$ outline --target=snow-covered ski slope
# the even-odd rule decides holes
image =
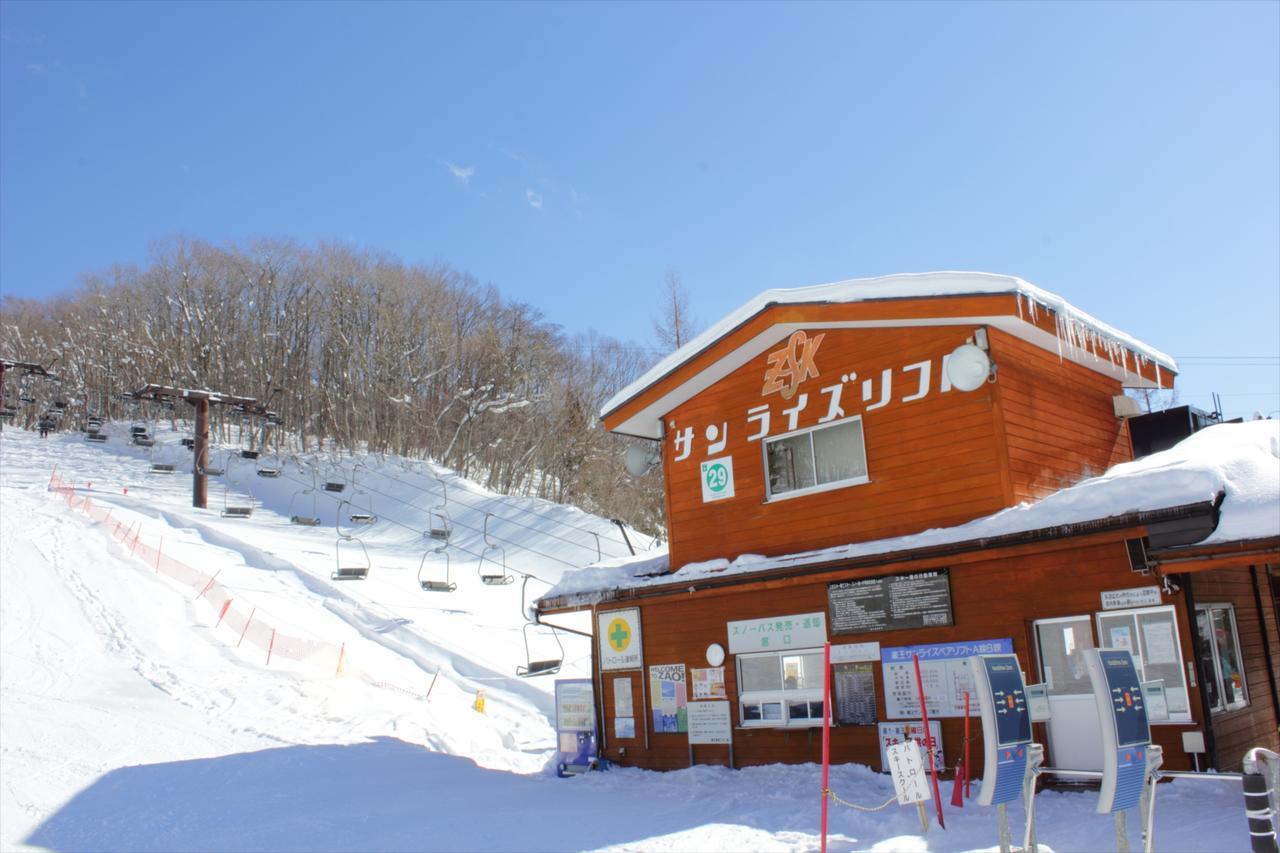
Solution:
[[[119,424],[105,446],[88,445],[76,435],[39,436],[10,428],[0,435],[0,850],[29,845],[60,850],[813,850],[818,844],[818,769],[812,765],[729,770],[703,767],[663,775],[626,768],[565,780],[548,770],[554,747],[552,678],[516,679],[515,667],[525,661],[521,585],[487,586],[477,577],[487,511],[491,540],[505,546],[508,571],[532,574],[530,598],[570,569],[604,557],[626,550],[616,526],[571,508],[497,496],[433,468],[368,457],[354,470],[357,507],[379,517],[374,525],[349,525],[352,459],[320,470],[314,508],[311,471],[289,459],[279,479],[258,478],[251,460],[228,459],[226,505],[256,507],[250,519],[222,518],[223,478],[210,482],[209,511],[190,507],[189,453],[164,431],[156,454],[127,446]],[[872,815],[834,806],[831,849],[983,849],[996,843],[994,811],[969,806],[948,810],[948,830],[922,833],[914,810],[891,807]],[[1248,849],[1238,789],[1163,785],[1157,808],[1157,842],[1169,849]],[[1093,813],[1094,794],[1042,792],[1040,838],[1050,850],[1092,850],[1112,847],[1111,820]],[[175,581],[169,562],[206,574],[260,625],[338,652],[344,661],[266,655],[199,588]],[[443,578],[444,560],[428,536],[429,508],[440,503],[439,476],[448,483],[452,593],[423,593],[416,578],[425,553],[425,578]],[[852,765],[833,770],[833,789],[845,799],[878,806],[892,793],[887,778]],[[355,533],[369,550],[371,570],[366,581],[332,581],[340,507],[343,532]],[[589,647],[583,638],[564,634],[564,678],[590,675]],[[534,659],[559,653],[545,633],[530,633]],[[291,525],[289,515],[314,513],[324,522],[315,528]],[[173,462],[177,475],[150,474],[151,461]],[[54,468],[72,497],[47,490]],[[163,556],[161,571],[139,556],[146,547]],[[324,480],[346,481],[343,493],[323,492]],[[485,691],[484,714],[473,708],[479,690]]]

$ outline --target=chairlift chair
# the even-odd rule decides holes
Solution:
[[[239,454],[240,458],[248,460],[259,460],[260,452],[256,450],[244,449],[240,449]]]
[[[477,570],[480,580],[487,585],[497,586],[511,584],[514,580],[514,576],[508,573],[506,563],[505,550],[497,542],[490,539],[487,528],[489,519],[493,513],[486,512],[484,520],[483,536],[485,543],[485,547],[480,556],[477,566]],[[489,567],[486,572],[486,561]]]
[[[451,534],[452,525],[447,510],[447,488],[443,480],[436,478],[440,484],[442,492],[442,502],[429,510],[427,535],[434,539],[443,541],[447,543]]]
[[[103,443],[107,441],[107,435],[100,431],[94,431],[87,432],[85,437],[86,441],[98,443]]]
[[[153,447],[151,455],[151,459],[149,473],[154,474],[162,474],[171,475],[176,473],[176,465],[170,463],[156,462]]]
[[[429,552],[424,552],[418,568],[418,581],[423,591],[440,592],[451,592],[457,589],[457,584],[450,581],[451,563],[446,544],[439,547]],[[445,571],[443,580],[424,579],[423,576],[426,560],[429,554],[442,554],[445,559]]]
[[[315,494],[314,481],[312,487],[304,489],[296,493],[291,497],[290,504],[290,523],[302,526],[317,526],[321,523],[318,516],[317,505],[317,495]],[[305,516],[294,513],[293,509],[295,501],[300,497],[310,493],[313,498],[313,513],[309,516]]]
[[[346,488],[346,482],[339,479],[327,479],[323,484],[323,490],[332,493],[342,493]]]
[[[529,621],[523,627],[523,633],[527,665],[517,665],[516,674],[520,677],[532,677],[555,674],[560,671],[564,655],[563,645],[556,630],[551,627],[551,636],[555,641],[559,649],[559,657],[537,660],[532,659],[529,646],[529,628],[540,627],[541,623]]]
[[[229,503],[230,485],[240,485],[237,483],[229,483],[224,485],[223,495],[224,499],[224,506],[221,515],[226,518],[250,518],[254,510],[252,493],[249,494],[249,505],[233,505]]]
[[[155,440],[144,432],[145,433],[135,433],[131,436],[133,445],[150,448],[155,446]]]
[[[349,519],[352,524],[365,525],[373,524],[378,521],[378,517],[373,511],[372,495],[358,488],[356,481],[356,468],[352,470],[352,497],[346,502],[351,508]],[[367,498],[367,507],[359,507],[355,502],[355,495],[364,494]]]
[[[225,472],[225,462],[223,467],[211,467],[206,464],[210,452],[207,444],[205,448],[204,463],[199,459],[194,460],[193,464],[200,467],[205,476],[223,476]]]
[[[265,478],[278,478],[282,471],[281,467],[273,466],[267,466],[260,463],[257,467],[256,472],[257,476]]]
[[[371,565],[367,549],[359,538],[347,535],[339,535],[335,545],[335,571],[331,576],[331,580],[363,580],[367,578]],[[341,547],[343,542],[353,542],[359,545],[363,556],[363,565],[357,564],[353,560],[348,560],[347,565],[343,564],[344,549]],[[347,554],[351,553],[354,549],[346,548]]]
[[[527,602],[527,585],[532,575],[525,574],[522,582],[521,599],[521,613],[527,621],[522,630],[526,655],[526,665],[517,665],[516,674],[520,677],[533,677],[554,674],[560,671],[564,656],[564,649],[558,633],[553,626],[545,625],[530,617]],[[547,627],[559,650],[558,657],[534,660],[530,651],[529,640],[529,631],[530,627]]]

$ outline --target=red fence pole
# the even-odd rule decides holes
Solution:
[[[216,579],[222,570],[219,569],[197,596],[197,599],[203,597],[215,583]]]
[[[345,655],[345,642],[341,646],[337,666],[335,671],[335,675],[341,675],[343,668],[343,663]]]
[[[965,738],[963,759],[965,776],[964,783],[964,793],[966,798],[971,798],[971,780],[972,774],[970,760],[970,698],[969,691],[964,691],[964,734]]]
[[[913,653],[913,659],[920,700],[923,727],[924,731],[923,738],[928,756],[933,795],[935,803],[938,821],[941,828],[945,829],[945,822],[942,807],[933,750],[933,741],[929,724],[926,701],[918,655]]]
[[[252,621],[253,617],[256,613],[256,606],[251,611],[250,617],[248,619],[240,637],[237,643],[237,648],[240,646]]]
[[[234,599],[229,598],[225,601],[223,606],[221,609],[218,620],[215,624],[215,629],[218,627],[228,611]]]
[[[821,853],[826,853],[828,824],[829,800],[830,727],[831,709],[830,643],[824,644],[824,697],[823,704],[824,714],[822,736],[821,812]]]
[[[159,573],[163,542],[163,536],[161,536],[157,550],[156,564],[155,568],[157,573]]]
[[[276,634],[276,629],[273,628],[265,665],[269,666],[270,661],[274,645]]]

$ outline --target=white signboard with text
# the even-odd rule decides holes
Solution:
[[[689,704],[687,708],[688,718],[688,738],[690,744],[717,744],[726,745],[731,743],[731,730],[730,703],[726,701],[697,701]]]
[[[817,612],[757,619],[727,622],[727,629],[730,653],[735,654],[809,648],[821,648],[827,641],[825,613]]]
[[[1160,587],[1152,586],[1106,591],[1101,592],[1101,606],[1103,610],[1126,609],[1149,606],[1156,606],[1162,604]]]

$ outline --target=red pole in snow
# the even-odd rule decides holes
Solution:
[[[253,616],[256,614],[256,606],[251,611],[251,613],[245,625],[237,644],[237,648],[240,646],[252,621]]]
[[[928,756],[933,796],[935,804],[939,826],[945,830],[945,822],[943,814],[933,748],[934,744],[932,739],[918,654],[913,654],[913,659],[920,700],[923,727],[924,731],[923,738]]]
[[[971,786],[972,770],[970,762],[970,698],[969,691],[964,691],[964,755],[963,759],[965,776],[964,785],[965,797],[971,799]]]
[[[266,666],[269,666],[270,661],[274,645],[274,641],[276,636],[276,629],[272,628],[272,634],[271,639],[269,645],[268,652],[266,660]]]
[[[830,642],[824,644],[824,700],[823,704],[824,712],[822,740],[821,808],[821,853],[826,853],[828,824],[829,798],[830,731],[831,709],[830,652]]]

